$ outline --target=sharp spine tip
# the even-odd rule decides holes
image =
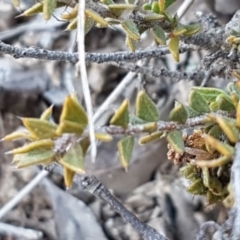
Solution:
[[[15,117],[22,121],[24,118],[19,116],[17,116]]]
[[[16,16],[14,17],[17,18],[24,16],[24,13],[22,13]]]
[[[8,155],[13,154],[13,150],[9,151],[8,151],[3,154]]]

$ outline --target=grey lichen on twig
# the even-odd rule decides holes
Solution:
[[[220,28],[214,28],[207,31],[205,31],[198,33],[191,37],[185,38],[187,37],[182,37],[183,42],[184,42],[187,44],[191,44],[199,46],[201,48],[208,49],[212,48],[216,48],[221,49],[225,44],[225,31],[223,27],[218,27]]]
[[[193,118],[188,118],[184,124],[172,121],[164,122],[166,121],[161,121],[157,122],[157,130],[160,131],[166,131],[179,130],[191,128],[198,126],[202,126],[206,124],[209,120],[209,118],[208,114],[204,114]],[[124,128],[120,126],[115,126],[111,125],[109,126],[101,127],[101,129],[109,134],[114,135],[120,134],[135,135],[145,132],[146,132],[145,128],[145,124],[141,124],[137,125],[130,125],[126,128]],[[227,113],[220,111],[219,111],[214,114],[211,115],[218,116],[226,116],[230,117]]]
[[[70,62],[74,64],[78,62],[78,53],[72,53],[61,51],[52,51],[39,48],[32,47],[26,48],[20,48],[9,45],[4,43],[0,40],[0,53],[3,53],[11,55],[15,58],[32,58],[49,60],[62,61]],[[163,56],[170,53],[168,48],[164,46],[165,47],[156,47],[144,50],[139,50],[135,52],[129,52],[127,51],[111,53],[85,53],[86,63],[102,63],[112,61],[118,62],[125,61],[137,60],[149,57],[158,57]],[[189,50],[195,50],[192,46],[183,45],[185,46],[180,47],[180,53],[183,53]]]
[[[108,64],[109,64],[123,68],[129,71],[144,74],[149,76],[158,77],[164,77],[169,78],[177,82],[181,80],[196,80],[205,78],[206,75],[204,71],[201,71],[197,70],[189,72],[173,71],[167,70],[166,68],[162,68],[159,70],[157,70],[153,68],[142,66],[137,65],[132,63],[118,62],[119,63],[113,62],[108,62]]]

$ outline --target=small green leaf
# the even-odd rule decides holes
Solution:
[[[210,110],[214,112],[219,110],[219,104],[218,103],[214,101],[215,102],[211,102],[209,106]]]
[[[209,133],[207,134],[217,139],[220,139],[222,136],[223,132],[219,126],[220,125],[215,125],[211,127],[207,133]]]
[[[112,125],[121,126],[125,128],[128,126],[129,122],[129,109],[128,111],[129,106],[129,102],[128,100],[124,100],[120,107],[117,110],[113,117],[111,118],[110,123]]]
[[[158,125],[157,122],[152,122],[144,124],[144,130],[142,131],[147,132],[153,132],[157,130],[158,129]]]
[[[88,118],[86,113],[82,106],[79,104],[76,98],[76,96],[72,95],[68,96],[67,96],[65,100],[63,105],[63,109],[60,118],[60,123],[65,120],[80,124],[84,129],[87,126],[88,122]]]
[[[85,14],[89,17],[90,17],[102,27],[108,27],[108,22],[96,12],[90,9],[86,9],[85,12]]]
[[[112,0],[101,0],[101,2],[108,6],[108,5],[113,4],[114,4],[116,3]]]
[[[167,138],[166,138],[168,142],[171,146],[177,153],[182,154],[184,153],[184,150],[185,148],[183,139],[182,134],[180,131],[176,130],[173,131],[169,133],[168,132]]]
[[[83,125],[80,124],[75,122],[66,120],[62,120],[58,126],[57,130],[56,131],[57,134],[60,135],[64,133],[74,133],[80,135],[83,133],[84,129]]]
[[[200,31],[201,27],[200,24],[196,23],[197,24],[185,25],[184,26],[184,27],[187,31],[182,34],[185,36],[191,36],[195,34]]]
[[[84,24],[85,35],[91,30],[95,23],[95,21],[90,17],[86,14],[85,15],[85,23],[84,21],[85,26]],[[78,21],[78,17],[77,17],[73,19],[72,20],[68,25],[66,29],[68,31],[69,31],[73,30],[77,28]]]
[[[206,113],[210,112],[210,109],[207,102],[203,96],[196,90],[192,90],[190,93],[190,98],[189,103],[190,107],[191,107],[196,111],[200,113]]]
[[[169,50],[174,58],[176,62],[179,62],[179,37],[177,36],[172,38],[171,38],[168,45],[169,49]]]
[[[230,162],[231,160],[231,158],[226,156],[222,156],[216,159],[200,160],[198,160],[195,162],[196,166],[200,167],[201,168],[205,167],[208,168],[213,168],[220,167]]]
[[[18,17],[23,16],[31,16],[36,14],[39,13],[43,12],[43,3],[37,3],[31,7],[23,12],[23,13],[18,16]]]
[[[214,194],[218,195],[222,193],[223,191],[223,187],[220,181],[215,177],[210,175],[209,169],[204,167],[203,169],[202,167],[202,174],[203,184]]]
[[[56,0],[44,0],[43,3],[43,10],[44,18],[45,20],[49,20],[56,7]]]
[[[153,21],[156,21],[158,24],[160,20],[161,21],[165,20],[166,17],[164,15],[160,14],[152,14],[150,15],[144,16],[144,22],[149,23],[149,22],[153,23]]]
[[[160,11],[164,11],[165,10],[177,0],[159,0]]]
[[[44,3],[41,2],[37,3],[28,9],[26,10],[21,14],[16,17],[26,16],[30,16],[34,15],[38,13],[42,13],[43,11],[43,4]],[[57,4],[56,8],[62,7],[66,5],[65,3],[61,2],[57,2]]]
[[[54,147],[54,141],[50,139],[41,139],[43,140],[39,140],[32,142],[28,143],[25,145],[21,147],[16,148],[11,151],[10,151],[6,153],[19,154],[26,153],[32,151],[33,151],[37,149],[42,149],[42,148],[46,149],[50,149]]]
[[[211,148],[215,149],[216,150],[223,155],[229,158],[233,157],[235,151],[233,147],[226,143],[224,143],[209,135],[205,135],[207,136],[204,136],[204,138],[207,144],[209,144]]]
[[[229,93],[236,92],[240,97],[240,89],[238,85],[236,83],[230,82],[227,86],[227,90]]]
[[[136,101],[136,116],[148,122],[153,122],[158,121],[160,117],[159,114],[157,107],[150,97],[148,96],[144,90],[143,90],[138,93]]]
[[[144,10],[151,10],[152,8],[152,4],[147,4],[149,3],[145,4],[142,6],[143,11]]]
[[[51,106],[45,110],[42,114],[40,118],[42,120],[49,120],[49,119],[52,115],[53,106]]]
[[[22,154],[18,154],[14,156],[14,162],[17,163],[17,167],[20,168],[22,168],[34,165],[41,164],[48,164],[54,157],[56,153],[52,150],[43,149],[39,149],[26,153]]]
[[[234,91],[236,91],[235,86],[236,85],[232,82],[231,82],[227,84],[227,91],[230,93]]]
[[[151,8],[153,12],[159,14],[160,12],[159,3],[155,1],[152,3],[152,4]]]
[[[138,41],[140,40],[140,36],[139,31],[137,25],[132,21],[134,20],[126,20],[121,23],[121,24],[124,30],[126,31],[127,35],[129,35],[129,38],[130,36],[133,40]]]
[[[187,191],[195,195],[205,195],[207,191],[207,189],[204,185],[201,178],[198,179],[191,184],[187,189]]]
[[[192,108],[189,106],[185,106],[186,110],[187,108],[188,113],[188,117],[191,118],[195,117],[200,115],[200,113],[196,111]]]
[[[178,25],[179,27],[179,19],[177,13],[175,13],[173,17],[171,16],[172,15],[168,13],[170,16],[168,17],[169,19],[170,22],[173,28],[173,29],[177,28]],[[173,19],[171,21],[171,18]],[[169,17],[170,17],[171,17],[170,19]],[[165,12],[166,14],[166,11]]]
[[[216,99],[216,101],[218,104],[220,110],[227,111],[234,111],[236,110],[234,105],[230,96],[225,94],[220,94]]]
[[[160,13],[163,14],[168,22],[172,25],[173,28],[173,25],[176,25],[175,21],[177,20],[174,20],[174,19],[170,13],[166,11]]]
[[[121,24],[121,20],[113,18],[105,18],[106,21],[111,25],[117,25]]]
[[[233,91],[230,95],[234,106],[237,110],[237,108],[239,100],[240,99],[238,94],[234,91],[234,93]]]
[[[74,176],[75,176],[75,172],[66,167],[63,167],[64,170],[63,171],[65,186],[68,188],[70,188],[73,182]]]
[[[212,204],[217,203],[220,199],[221,201],[221,197],[216,195],[211,192],[213,191],[208,190],[207,193],[207,200],[208,204]]]
[[[154,38],[158,44],[162,45],[166,45],[166,38],[164,30],[159,26],[155,25],[152,29],[152,31]]]
[[[169,118],[171,121],[175,121],[181,123],[185,123],[189,116],[187,108],[182,104],[178,103],[176,103],[174,108],[170,113]]]
[[[132,4],[111,4],[109,5],[108,6],[108,7],[110,11],[118,16],[120,16],[124,11],[129,10],[127,11],[134,10],[136,7],[136,5]]]
[[[65,20],[71,20],[75,18],[77,18],[78,14],[78,4],[76,4],[76,5],[72,10],[71,12],[67,13],[61,14],[61,18]]]
[[[113,138],[110,134],[104,133],[95,133],[95,137],[97,141],[98,140],[104,142],[109,142],[113,140]]]
[[[186,32],[187,32],[186,28],[184,26],[180,25],[179,25],[175,28],[174,29],[172,33],[173,36],[178,36],[182,35]]]
[[[131,125],[146,124],[147,122],[140,118],[132,114],[130,114],[130,123]]]
[[[132,52],[135,52],[136,46],[136,41],[127,34],[126,39],[126,44]]]
[[[161,138],[164,134],[164,132],[156,131],[158,132],[154,132],[146,136],[140,138],[139,140],[139,144],[142,145],[155,141]]]
[[[35,140],[36,140],[31,134],[27,132],[17,131],[12,133],[11,133],[7,135],[2,139],[0,140],[5,141],[11,141],[24,138],[32,141]]]
[[[81,139],[79,143],[81,147],[83,152],[83,156],[85,156],[87,152],[90,145],[90,138],[85,138]]]
[[[134,137],[132,136],[127,136],[119,141],[117,145],[118,145],[118,149],[121,162],[122,166],[126,169],[128,168],[129,163],[131,159],[133,149],[134,145]]]
[[[83,174],[85,172],[84,169],[84,162],[83,151],[80,145],[81,144],[76,143],[74,144],[72,144],[69,149],[59,161],[60,164],[69,169],[77,173]]]
[[[192,90],[194,90],[201,94],[208,103],[210,103],[216,100],[217,97],[221,94],[226,94],[226,92],[220,89],[216,88],[200,87],[193,87]]]
[[[238,142],[239,138],[239,130],[235,127],[237,126],[231,123],[233,122],[228,121],[226,118],[222,117],[218,117],[216,118],[217,122],[222,130],[227,136],[230,141],[230,142],[234,143]]]
[[[84,24],[85,35],[91,30],[94,25],[95,22],[92,18],[85,14],[85,26]]]
[[[79,17],[77,17],[73,19],[68,25],[66,29],[66,31],[70,31],[76,29],[77,28],[78,18]]]
[[[199,174],[197,170],[197,167],[193,165],[188,164],[190,165],[185,166],[181,168],[180,167],[180,172],[183,176],[191,181],[195,181],[195,180],[199,179]]]
[[[43,120],[35,118],[23,118],[22,121],[24,125],[35,139],[43,139],[55,137],[56,135],[55,130],[56,132],[57,126],[52,123],[46,120]]]

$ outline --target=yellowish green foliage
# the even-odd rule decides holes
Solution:
[[[87,34],[92,28],[94,26],[101,28],[113,27],[117,24],[121,25],[126,34],[126,44],[133,53],[136,49],[136,43],[141,40],[141,36],[145,31],[150,30],[152,31],[153,37],[156,43],[162,45],[167,45],[167,39],[169,39],[168,46],[173,57],[178,63],[179,59],[179,51],[180,37],[193,35],[200,31],[200,24],[182,25],[179,21],[177,15],[172,16],[168,11],[168,7],[172,5],[176,0],[161,0],[142,5],[142,10],[137,8],[137,7],[132,0],[125,1],[125,3],[116,3],[112,0],[101,0],[102,7],[105,9],[103,14],[100,9],[94,8],[94,10],[90,8],[85,8],[85,34]],[[57,0],[43,0],[23,12],[20,16],[30,16],[35,14],[42,13],[45,20],[49,20],[53,15],[56,8],[65,7],[61,15],[61,19],[68,22],[67,30],[69,31],[77,29],[78,15],[78,3],[64,3]],[[142,17],[140,21],[133,18],[128,18],[133,11],[139,11]],[[13,3],[17,6],[19,5],[18,0]]]
[[[119,155],[121,162],[122,166],[127,170],[129,163],[130,162],[133,149],[134,145],[134,137],[132,136],[127,136],[119,141],[117,145],[118,145]]]
[[[110,124],[118,126],[121,126],[125,128],[128,126],[129,122],[129,102],[128,100],[124,100],[120,107],[117,110],[112,118],[111,117]]]

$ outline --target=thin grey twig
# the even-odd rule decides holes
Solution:
[[[216,48],[220,49],[225,43],[225,32],[224,27],[218,27],[220,28],[215,28],[211,29],[208,31],[204,31],[187,38],[185,37],[182,38],[183,42],[187,43],[188,44],[193,44],[200,47],[201,48],[207,49]]]
[[[159,132],[160,131],[171,131],[176,129],[180,130],[181,129],[185,129],[193,127],[198,126],[204,125],[209,119],[207,115],[204,115],[189,119],[188,119],[185,124],[180,124],[176,122],[169,122],[159,121],[157,124]],[[145,124],[140,124],[142,125],[130,125],[126,128],[125,128],[118,126],[113,126],[113,125],[102,127],[101,129],[108,133],[112,135],[119,134],[133,135],[143,133],[148,131]]]
[[[191,72],[171,71],[168,70],[164,68],[159,69],[161,70],[157,70],[154,68],[152,68],[144,66],[140,66],[132,63],[118,62],[108,62],[108,64],[109,64],[123,68],[129,70],[127,71],[135,72],[151,76],[155,77],[159,77],[161,76],[172,79],[177,82],[181,80],[197,80],[202,79],[206,77],[206,73],[203,71],[196,70]]]
[[[209,122],[210,120],[207,113],[196,117],[187,119],[187,121],[183,124],[171,121],[168,122],[162,121],[157,122],[157,129],[160,131],[168,131],[186,129],[198,126],[202,126]],[[133,135],[142,133],[147,132],[149,131],[147,125],[148,127],[148,123],[146,124],[134,125],[130,125],[126,128],[120,127],[122,126],[113,126],[113,125],[101,127],[100,129],[112,135],[124,134],[125,135]],[[231,117],[227,114],[219,111],[214,114],[216,116],[224,116]]]
[[[221,50],[219,50],[215,52],[205,56],[204,57],[201,62],[202,62],[203,67],[207,70],[209,70],[211,66],[214,62],[215,61],[219,59],[229,59],[229,52],[227,51]]]
[[[29,240],[38,240],[42,239],[43,235],[43,233],[42,232],[30,229],[28,229],[20,227],[13,226],[5,223],[0,223],[0,234],[3,235],[12,236],[16,237],[20,239]]]
[[[204,87],[210,79],[213,73],[213,70],[211,69],[209,70],[205,73],[204,71],[205,75],[201,84],[201,87]]]
[[[145,240],[166,240],[168,239],[164,236],[160,234],[153,228],[142,222],[131,212],[124,207],[110,192],[95,176],[90,176],[84,175],[86,176],[79,176],[77,179],[78,184],[84,189],[90,192],[101,199],[108,204],[117,212],[128,222],[143,236]]]
[[[24,197],[35,188],[35,187],[42,179],[48,175],[48,172],[43,170],[32,180],[13,198],[3,206],[0,210],[0,219],[3,218],[4,215],[15,207],[22,199]]]
[[[240,196],[240,190],[239,186],[240,178],[240,142],[237,142],[235,146],[235,155],[233,163],[231,170],[231,180],[233,188],[234,194],[234,198],[235,202],[234,207],[236,213],[235,218],[233,224],[232,234],[231,239],[238,240],[240,239]]]
[[[78,53],[72,53],[61,51],[52,51],[34,47],[24,48],[20,48],[9,45],[4,43],[0,40],[0,53],[8,54],[13,56],[15,58],[32,58],[50,60],[70,62],[76,64],[78,61]],[[139,50],[135,52],[129,52],[127,51],[111,53],[86,53],[85,55],[86,63],[93,63],[91,62],[102,63],[112,61],[118,62],[125,61],[137,60],[149,57],[158,57],[163,56],[170,53],[168,47],[164,46],[165,47],[155,47],[144,50]],[[180,54],[189,50],[196,50],[192,45],[188,46],[189,45],[185,45],[180,47]]]

